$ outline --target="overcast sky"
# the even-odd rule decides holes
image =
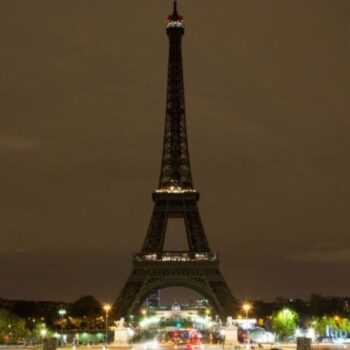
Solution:
[[[0,0],[0,297],[29,299],[74,300],[81,295],[93,294],[101,300],[114,301],[131,271],[131,254],[141,249],[153,207],[151,193],[158,184],[164,124],[168,45],[165,29],[166,19],[172,7],[171,0]],[[213,250],[220,253],[222,271],[234,295],[240,298],[307,297],[312,291],[328,295],[350,295],[349,273],[350,265],[350,163],[350,64],[350,0],[218,0],[184,0],[179,2],[179,11],[185,18],[186,31],[183,41],[187,118],[191,162],[195,188],[202,194],[199,206],[208,239]],[[166,245],[170,249],[184,249],[184,232],[176,223],[171,225]]]

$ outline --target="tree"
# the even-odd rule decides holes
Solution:
[[[310,311],[309,311],[311,315],[320,317],[325,315],[330,316],[336,314],[342,316],[346,316],[347,312],[346,311],[346,301],[344,298],[334,297],[324,297],[318,294],[311,294],[310,299]]]
[[[90,296],[85,296],[81,297],[76,301],[72,304],[71,312],[72,316],[81,319],[80,327],[87,328],[95,328],[100,322],[101,316],[104,315],[101,304],[97,301],[95,297],[88,295]]]
[[[101,304],[97,301],[95,297],[88,295],[89,296],[84,296],[79,298],[78,300],[73,303],[71,311],[72,315],[72,316],[79,317],[96,317],[101,315],[103,311],[102,310]]]
[[[327,316],[323,316],[323,317],[313,319],[313,324],[318,337],[322,337],[326,336],[326,332],[327,328],[333,329],[335,331],[345,331],[350,332],[350,321],[346,318],[342,318],[338,316],[331,317]]]
[[[288,337],[293,335],[297,326],[297,322],[299,317],[297,313],[291,309],[285,308],[275,313],[272,316],[272,321],[271,319],[272,326],[277,336],[283,341],[285,341]]]
[[[25,321],[19,317],[15,314],[9,311],[4,309],[0,309],[0,343],[15,343],[19,340],[28,337],[29,332],[26,328]]]
[[[345,318],[339,318],[336,322],[338,330],[343,331],[350,332],[350,323],[349,319]]]
[[[36,341],[34,342],[39,342],[43,340],[45,338],[49,338],[53,337],[53,331],[52,331],[49,329],[47,327],[45,323],[39,323],[37,324],[36,324],[31,333],[32,336],[32,340]]]

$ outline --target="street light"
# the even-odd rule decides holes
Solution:
[[[244,303],[242,306],[242,308],[245,312],[245,317],[247,320],[248,316],[248,312],[251,310],[252,306],[252,305],[248,303]]]
[[[104,303],[103,308],[106,314],[105,321],[105,345],[107,345],[108,339],[108,314],[111,309],[111,305],[109,304],[105,304]]]
[[[47,329],[45,328],[43,328],[40,330],[40,334],[42,338],[45,338],[47,334]]]
[[[64,341],[63,343],[63,321],[65,314],[66,316],[67,311],[64,309],[59,309],[58,312],[59,316],[60,314],[61,320],[61,343],[63,346]]]

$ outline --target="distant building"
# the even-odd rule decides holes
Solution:
[[[160,309],[156,311],[156,315],[163,319],[176,318],[184,318],[182,319],[190,318],[198,314],[198,311],[195,309],[187,309],[183,310],[180,304],[176,302],[170,308],[163,310],[165,309]]]
[[[146,306],[149,308],[159,308],[160,306],[160,291],[159,289],[150,294],[149,296],[146,300]]]

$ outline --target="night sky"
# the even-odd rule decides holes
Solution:
[[[0,297],[21,299],[74,300],[81,295],[92,294],[102,300],[114,301],[131,271],[131,254],[141,249],[153,207],[151,193],[158,185],[164,124],[168,44],[165,32],[166,18],[171,11],[171,0],[0,0]],[[350,97],[350,0],[263,0],[184,0],[179,2],[179,11],[185,18],[186,31],[183,41],[188,135],[194,186],[201,194],[199,207],[211,247],[221,255],[221,269],[234,295],[240,298],[306,297],[313,292],[329,295],[350,295],[349,273],[350,263]],[[167,245],[169,249],[184,248],[184,233],[178,224],[171,224]]]

